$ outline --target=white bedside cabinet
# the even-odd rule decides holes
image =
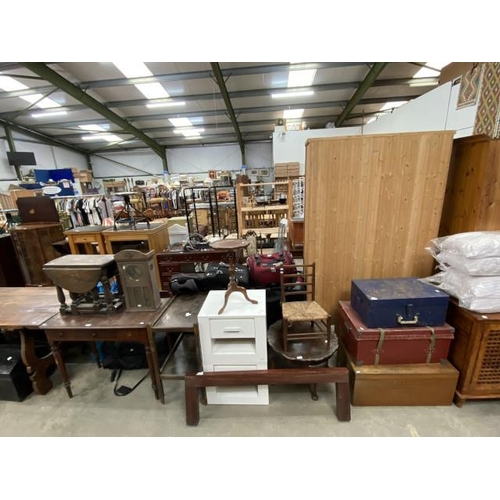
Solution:
[[[249,297],[258,301],[257,305],[247,301],[241,293],[232,293],[224,311],[219,316],[218,312],[224,303],[225,290],[210,291],[198,315],[199,332],[202,358],[204,371],[219,371],[262,370],[267,369],[267,337],[266,314],[266,290],[247,290]],[[211,387],[206,390],[208,404],[238,404],[261,405],[269,404],[268,385],[260,386],[224,387]]]

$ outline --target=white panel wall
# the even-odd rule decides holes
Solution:
[[[161,158],[151,151],[130,151],[132,152],[115,153],[92,155],[91,158],[94,178],[104,178],[139,177],[143,178],[144,176],[153,177],[163,176],[163,166]]]
[[[21,167],[24,174],[28,173],[30,169],[45,169],[78,168],[82,170],[88,169],[85,155],[62,148],[39,143],[35,140],[29,137],[13,131],[13,137],[17,152],[33,152],[35,156],[37,166],[27,166]],[[0,139],[0,191],[6,191],[11,184],[18,184],[14,167],[10,166],[7,159],[8,144],[6,139]],[[0,136],[5,136],[4,128],[0,126]],[[79,189],[79,182],[76,182],[76,188]]]
[[[241,167],[241,153],[238,145],[225,145],[223,146],[213,146],[167,149],[167,160],[170,174],[199,174],[206,173],[210,170],[226,170],[239,171]],[[146,151],[132,152],[102,154],[91,157],[94,173],[94,177],[99,178],[123,177],[127,176],[144,178],[144,176],[158,177],[163,175],[163,165],[159,156],[152,152]],[[272,166],[272,143],[253,143],[245,147],[247,168],[268,168]]]
[[[449,82],[396,109],[390,114],[379,117],[376,121],[364,126],[364,134],[416,132],[446,130],[456,130],[455,138],[467,135],[472,135],[475,117],[477,110],[477,105],[457,110],[456,106],[460,86]]]
[[[348,127],[336,129],[320,129],[299,131],[277,132],[273,132],[273,163],[300,162],[300,173],[303,175],[305,171],[305,146],[307,139],[312,138],[341,136],[352,135],[357,135],[361,134],[361,127]]]

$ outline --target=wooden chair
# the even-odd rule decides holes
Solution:
[[[321,339],[325,340],[325,348],[330,346],[331,315],[315,301],[315,263],[311,264],[303,264],[283,265],[280,269],[281,301],[283,320],[283,348],[285,352],[288,350],[289,342],[295,340]],[[300,296],[305,297],[304,299],[290,301],[291,296]],[[304,323],[309,323],[309,327],[304,329]]]

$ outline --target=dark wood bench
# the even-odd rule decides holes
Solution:
[[[249,371],[219,372],[208,372],[186,375],[185,380],[186,420],[187,425],[196,426],[200,422],[198,389],[216,386],[272,385],[314,384],[321,383],[336,383],[336,413],[339,421],[350,421],[351,417],[350,412],[351,400],[349,384],[349,373],[346,367],[335,367],[333,368],[311,368],[289,369],[276,369]]]

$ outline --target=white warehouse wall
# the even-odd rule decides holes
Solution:
[[[357,135],[361,134],[361,127],[348,127],[336,129],[319,129],[298,131],[278,132],[273,132],[273,165],[276,163],[299,162],[301,175],[305,174],[305,146],[306,142],[309,138],[330,137],[352,135]]]
[[[376,121],[364,126],[364,134],[371,134],[415,132],[446,130],[456,130],[455,138],[473,135],[474,122],[477,111],[477,105],[456,110],[460,85],[452,85],[452,82],[448,82],[396,109],[390,114],[379,117]]]
[[[206,173],[210,170],[222,170],[237,171],[241,170],[241,153],[238,145],[226,145],[222,146],[212,146],[177,148],[167,149],[167,161],[170,174],[199,174]],[[163,165],[160,157],[151,151],[142,150],[134,152],[124,152],[94,155],[91,157],[95,178],[126,177],[124,176],[139,177],[149,176],[154,177],[163,176]],[[272,143],[252,143],[245,146],[247,168],[268,168],[272,166]]]
[[[51,169],[74,168],[82,170],[89,169],[84,155],[67,149],[40,143],[33,139],[20,133],[13,131],[12,135],[16,148],[17,152],[33,152],[37,165],[21,167],[23,173],[27,173],[32,169]],[[7,159],[8,143],[6,139],[0,139],[0,191],[6,191],[11,184],[18,184],[14,167],[10,166]],[[5,131],[3,127],[0,127],[0,136],[5,137]]]

